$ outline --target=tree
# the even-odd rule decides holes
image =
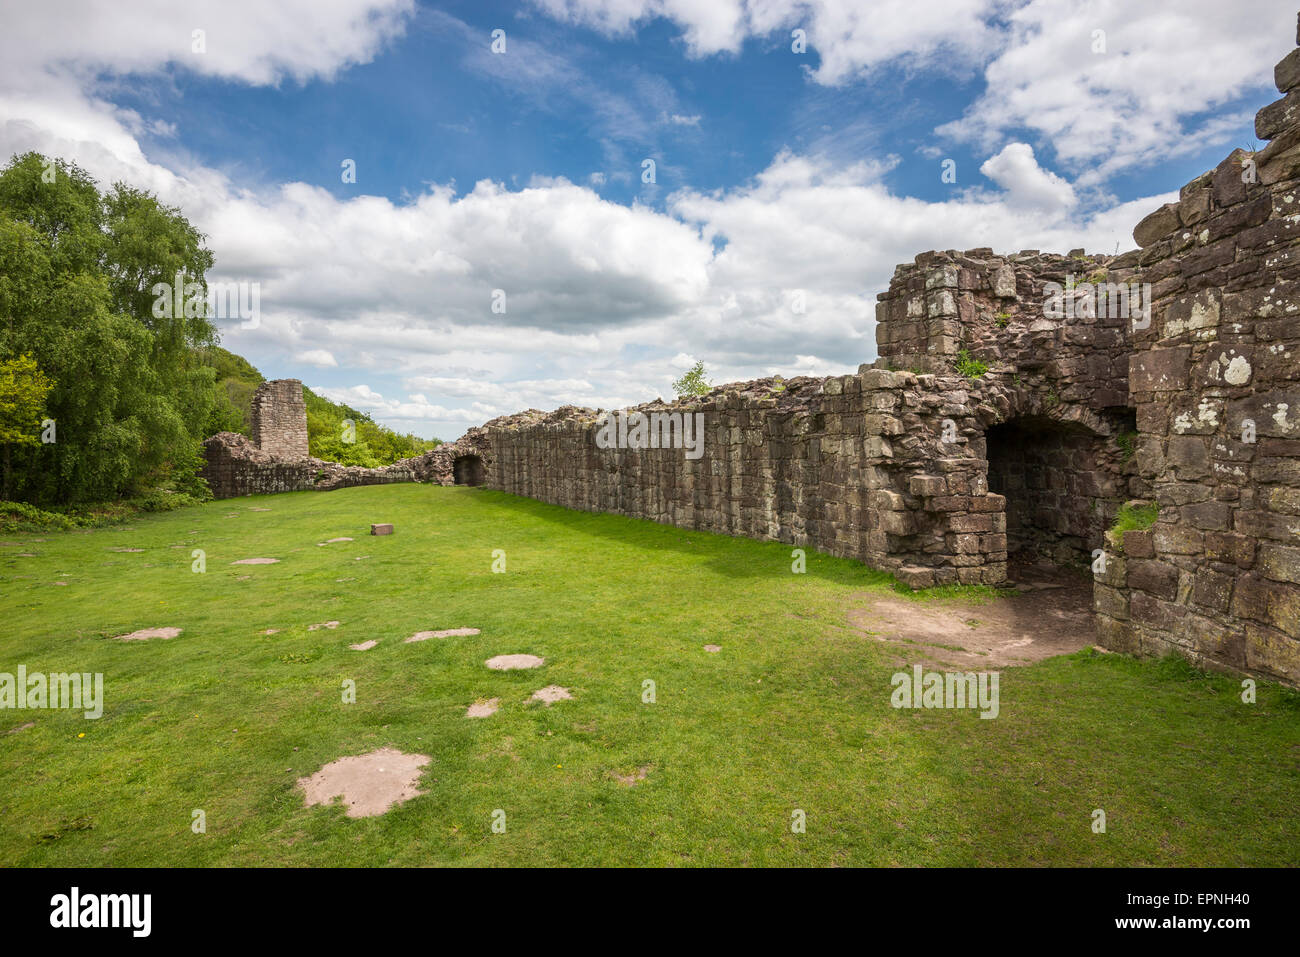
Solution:
[[[30,356],[21,356],[0,362],[0,444],[4,445],[2,492],[0,499],[6,501],[10,500],[11,450],[14,445],[34,446],[40,444],[41,423],[46,399],[53,385]]]
[[[87,172],[72,164],[28,152],[0,170],[0,355],[30,355],[52,382],[46,413],[57,422],[57,442],[13,446],[13,497],[38,504],[102,500],[189,477],[214,401],[214,370],[200,357],[201,348],[216,343],[216,331],[206,313],[154,317],[152,286],[159,282],[173,283],[177,274],[206,294],[205,273],[214,263],[202,237],[177,209],[160,204],[155,197],[119,182],[104,194]]]
[[[702,362],[697,361],[695,365],[679,379],[673,381],[672,388],[679,398],[684,398],[704,395],[711,391],[712,385],[705,379],[706,371]]]

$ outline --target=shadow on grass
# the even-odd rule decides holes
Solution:
[[[824,581],[853,588],[889,589],[903,597],[920,601],[953,599],[964,600],[989,600],[1001,594],[997,589],[979,585],[949,585],[916,591],[898,581],[891,573],[868,567],[857,560],[829,555],[811,547],[688,528],[610,513],[576,510],[497,490],[477,489],[474,494],[483,496],[494,507],[555,525],[574,533],[703,558],[703,565],[713,572],[731,578],[765,578],[780,579],[792,574],[793,548],[804,549],[806,574]]]

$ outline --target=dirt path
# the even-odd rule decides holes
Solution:
[[[1057,655],[1068,654],[1095,643],[1090,581],[1078,574],[1048,565],[1029,565],[1012,569],[1018,592],[982,605],[951,601],[914,602],[903,598],[873,598],[867,606],[849,612],[849,625],[860,633],[890,646],[903,663],[983,669],[1023,665]]]

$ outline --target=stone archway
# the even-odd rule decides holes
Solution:
[[[453,480],[455,485],[478,486],[484,483],[486,470],[482,458],[477,455],[463,455],[456,457],[453,461]]]

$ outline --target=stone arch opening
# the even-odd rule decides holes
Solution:
[[[483,484],[485,477],[485,466],[481,457],[477,455],[465,455],[454,458],[453,463],[453,477],[455,485],[479,486]]]
[[[1108,438],[1076,422],[1068,422],[1041,415],[1027,415],[988,428],[985,435],[989,491],[1005,497],[1008,560],[1022,565],[1045,560],[1058,565],[1089,565],[1093,549],[1103,547],[1105,534],[1123,497],[1112,474],[1117,456]]]

